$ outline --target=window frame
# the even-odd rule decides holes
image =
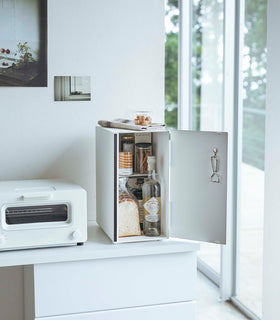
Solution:
[[[91,99],[91,94],[83,94],[75,95],[71,94],[71,76],[63,76],[65,77],[61,77],[61,84],[60,82],[61,88],[61,95],[62,101],[90,101]]]

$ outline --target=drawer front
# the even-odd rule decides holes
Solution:
[[[84,261],[38,265],[34,265],[35,316],[38,317],[87,312],[161,304],[195,300],[196,266],[196,253],[181,253],[146,256]]]
[[[195,302],[188,302],[186,303],[180,303],[164,305],[143,307],[126,309],[105,311],[90,313],[49,317],[37,318],[34,320],[132,320],[130,319],[137,320],[156,320],[154,319],[167,320],[173,319],[180,320],[195,320]]]

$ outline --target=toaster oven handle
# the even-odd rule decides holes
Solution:
[[[21,198],[23,201],[38,200],[48,200],[52,198],[52,194],[46,193],[25,193],[27,194],[22,194]]]

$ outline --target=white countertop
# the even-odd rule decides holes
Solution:
[[[99,226],[94,223],[90,223],[88,229],[88,241],[82,246],[74,246],[50,248],[29,249],[25,250],[7,251],[0,252],[0,267],[49,263],[98,259],[103,259],[119,257],[138,256],[160,254],[174,253],[195,251],[199,250],[199,243],[190,241],[182,241],[173,239],[156,241],[119,244],[112,244],[111,240],[106,235]]]

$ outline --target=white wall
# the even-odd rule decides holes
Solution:
[[[1,154],[0,161],[0,180],[42,178],[70,178],[88,190],[88,219],[95,220],[95,144],[94,127],[99,119],[112,119],[116,117],[132,117],[134,111],[144,109],[152,110],[154,119],[163,122],[164,109],[164,0],[48,0],[49,55],[48,64],[49,84],[48,88],[8,88],[0,87],[1,96],[0,139]],[[91,76],[92,90],[92,102],[54,102],[54,75],[64,75]],[[11,286],[18,285],[19,269],[10,269],[8,276]],[[0,300],[0,318],[8,310],[10,294]],[[0,291],[5,290],[1,275],[4,271],[0,269]],[[19,316],[8,316],[4,319],[20,320]],[[16,299],[15,304],[19,309],[22,304],[21,300]]]
[[[280,148],[279,144],[280,130],[280,99],[279,90],[280,84],[279,80],[280,70],[280,61],[279,63],[280,51],[279,35],[280,25],[280,0],[270,0],[268,3],[268,64],[266,120],[266,157],[265,170],[266,174],[265,181],[265,205],[264,238],[264,265],[263,288],[263,320],[270,320],[280,319],[280,310],[279,306],[280,290],[280,252],[279,248],[280,242]]]

